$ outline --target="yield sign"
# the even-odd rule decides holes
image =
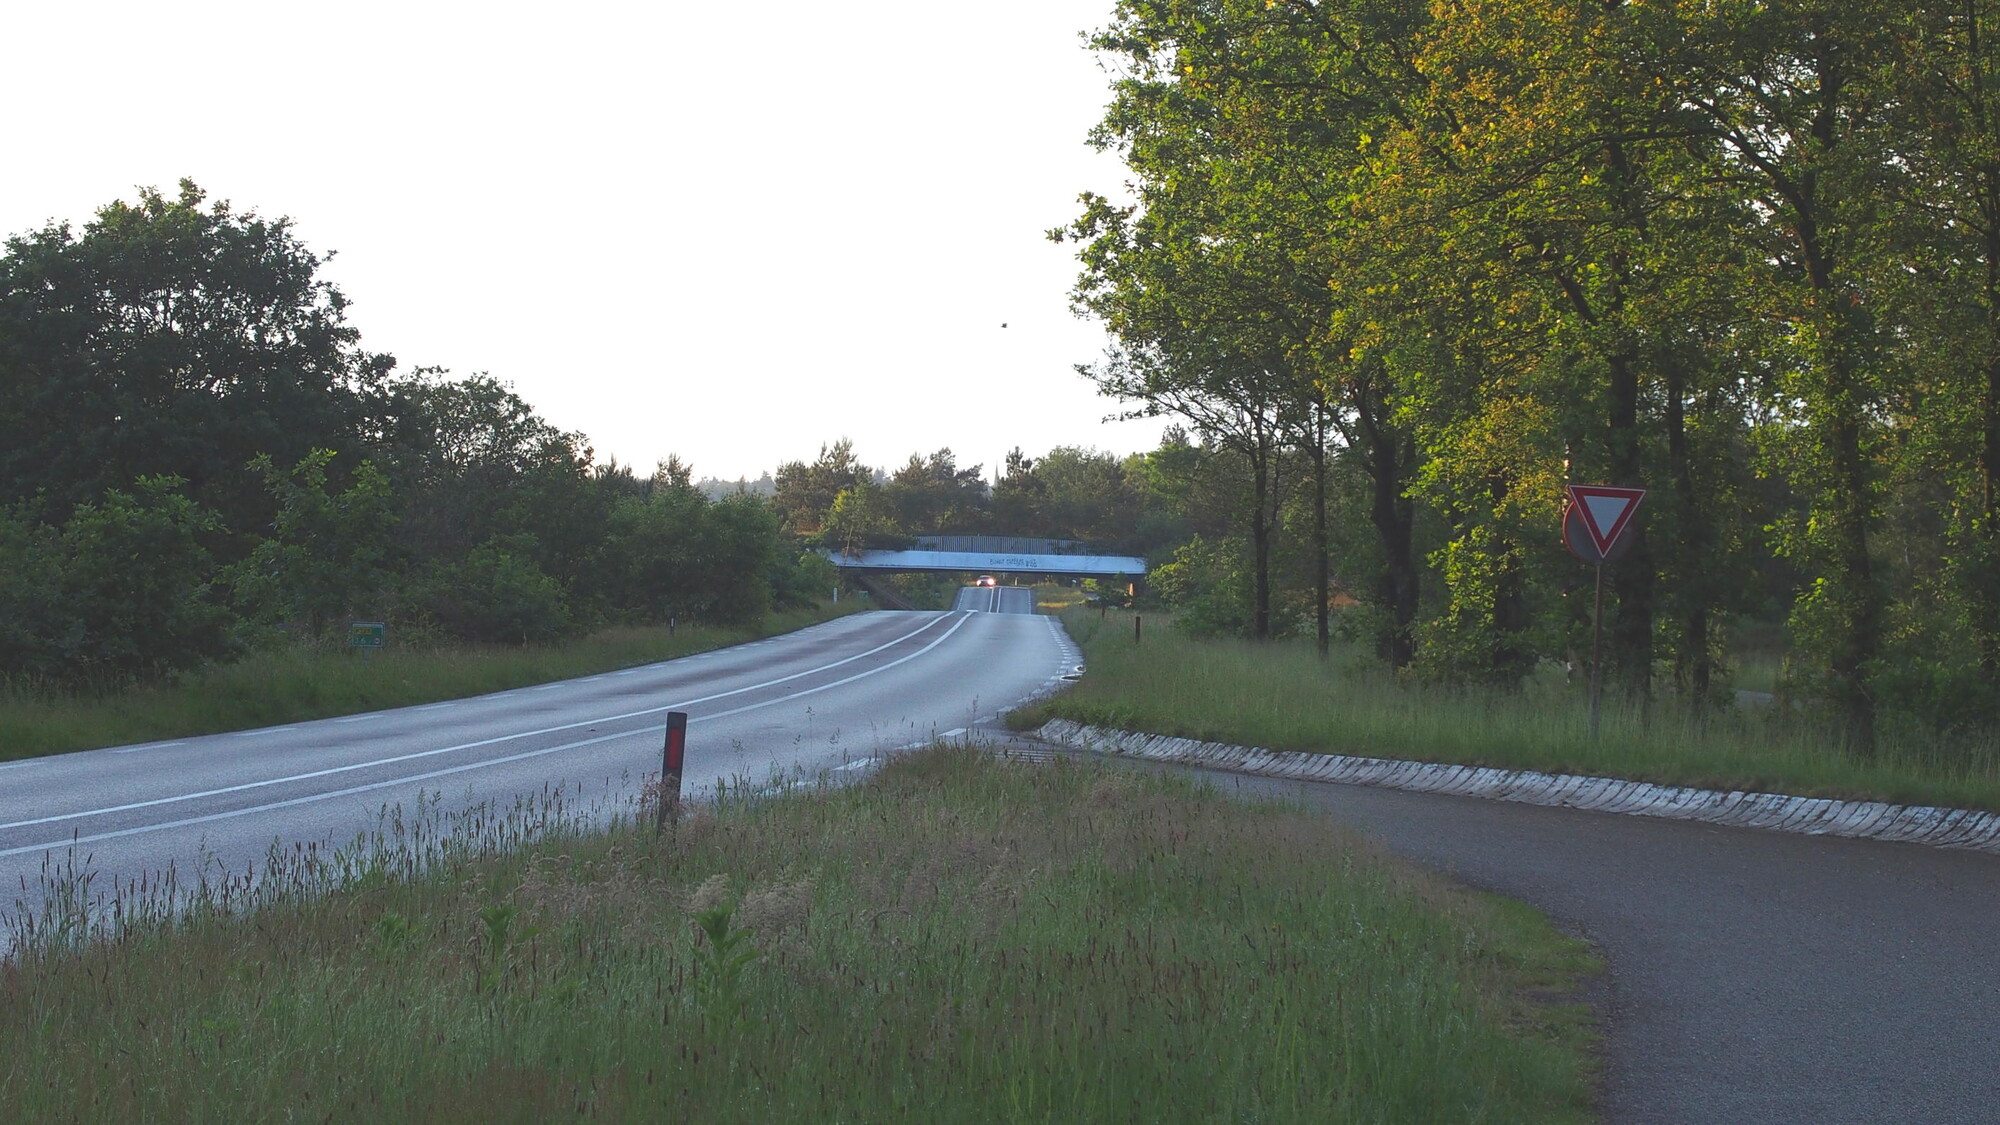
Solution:
[[[1645,489],[1587,485],[1567,485],[1567,491],[1575,511],[1600,555],[1608,555],[1629,524],[1646,493]]]

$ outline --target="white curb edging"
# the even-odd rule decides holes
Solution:
[[[1885,840],[2000,854],[2000,814],[1958,809],[1667,786],[1618,779],[1336,755],[1280,751],[1089,727],[1066,720],[1053,720],[1033,733],[1042,740],[1093,752],[1224,769],[1245,773],[1447,794],[1818,835]]]

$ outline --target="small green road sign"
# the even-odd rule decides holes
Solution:
[[[377,649],[384,648],[386,644],[386,623],[356,621],[350,625],[350,647],[366,649]]]

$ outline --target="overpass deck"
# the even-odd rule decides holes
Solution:
[[[1040,573],[1058,577],[1114,577],[1137,578],[1147,573],[1145,559],[1135,556],[954,551],[893,550],[866,550],[851,554],[827,552],[827,556],[838,569],[885,572]]]

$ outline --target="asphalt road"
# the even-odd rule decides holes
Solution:
[[[1048,689],[1076,664],[1075,650],[1052,618],[1011,614],[877,612],[846,617],[778,638],[650,666],[444,703],[229,734],[0,763],[0,909],[18,900],[36,906],[43,866],[73,856],[94,871],[93,894],[167,869],[254,872],[270,846],[339,845],[377,827],[386,807],[414,812],[425,798],[444,816],[485,803],[498,809],[558,788],[573,801],[628,805],[647,773],[658,773],[666,711],[690,714],[683,792],[696,797],[723,781],[766,782],[774,772],[833,770],[973,725]]]
[[[1225,789],[1297,799],[1373,836],[1394,851],[1470,884],[1530,902],[1601,948],[1610,967],[1601,1002],[1607,1019],[1605,1116],[1614,1125],[1982,1125],[2000,1121],[2000,857],[1896,844],[1806,836],[1392,790],[1210,774]]]
[[[1020,614],[1033,614],[1035,610],[1033,591],[1026,587],[1002,586],[981,587],[971,586],[959,589],[952,609],[959,611]]]

